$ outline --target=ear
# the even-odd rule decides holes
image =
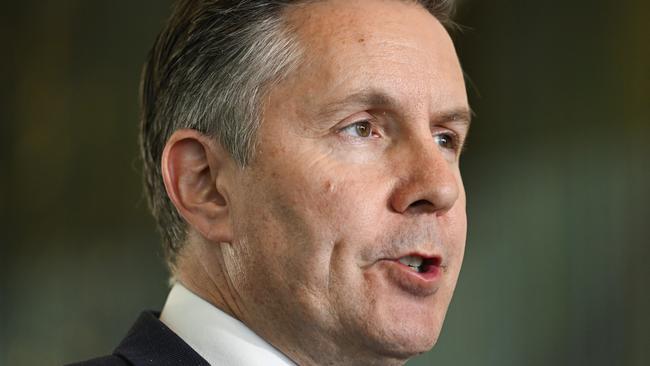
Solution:
[[[227,180],[226,175],[233,172],[230,168],[234,165],[230,156],[219,143],[195,130],[189,129],[178,130],[169,138],[163,151],[161,165],[162,175],[167,193],[178,211],[188,224],[207,240],[215,243],[232,241],[233,232],[231,223],[226,189],[224,184]]]

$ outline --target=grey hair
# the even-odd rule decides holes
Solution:
[[[193,129],[218,141],[240,167],[245,167],[254,156],[256,138],[264,96],[271,86],[285,78],[299,63],[302,53],[294,32],[284,15],[290,6],[307,3],[315,0],[179,0],[174,5],[171,16],[156,40],[144,67],[141,86],[141,120],[140,139],[145,188],[150,207],[162,236],[165,257],[170,268],[174,272],[177,256],[186,241],[187,229],[186,224],[167,195],[161,172],[161,158],[166,142],[174,132],[180,129]],[[428,10],[445,26],[452,26],[453,0],[412,0]]]

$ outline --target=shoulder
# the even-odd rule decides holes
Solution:
[[[159,319],[159,312],[149,311],[144,311],[140,315],[126,336],[114,351],[112,355],[98,358],[70,365],[81,366],[113,366],[127,365],[131,366],[150,365],[194,365],[201,366],[209,364],[185,342],[163,323]]]

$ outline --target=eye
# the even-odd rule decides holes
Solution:
[[[437,144],[443,148],[452,150],[456,150],[458,146],[458,144],[457,139],[455,135],[450,133],[442,133],[434,136],[435,140]]]
[[[353,123],[343,128],[340,132],[343,132],[354,137],[363,138],[367,138],[373,136],[372,126],[370,122],[366,121],[362,121]]]

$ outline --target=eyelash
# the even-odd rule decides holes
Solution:
[[[438,144],[442,147],[450,150],[457,151],[459,148],[460,144],[458,136],[454,133],[446,132],[445,133],[441,133],[433,136],[437,143],[440,137],[445,137],[449,140],[449,144],[451,144],[451,146],[447,147],[446,147],[441,144]]]
[[[363,120],[360,120],[347,125],[339,130],[339,133],[343,133],[350,130],[355,129],[362,125],[369,129],[369,136],[348,136],[356,139],[365,139],[379,136],[379,134],[373,129],[373,125],[371,121],[367,119]],[[442,148],[454,151],[457,151],[461,149],[461,144],[459,136],[455,133],[448,131],[449,132],[444,132],[434,135],[434,139],[437,144],[441,137],[445,137],[449,142],[447,147],[439,143]]]
[[[340,129],[338,133],[343,133],[347,131],[355,130],[361,126],[365,126],[368,130],[369,135],[365,136],[349,136],[358,139],[364,139],[378,136],[378,134],[373,128],[373,126],[370,120],[361,120],[350,124]]]

